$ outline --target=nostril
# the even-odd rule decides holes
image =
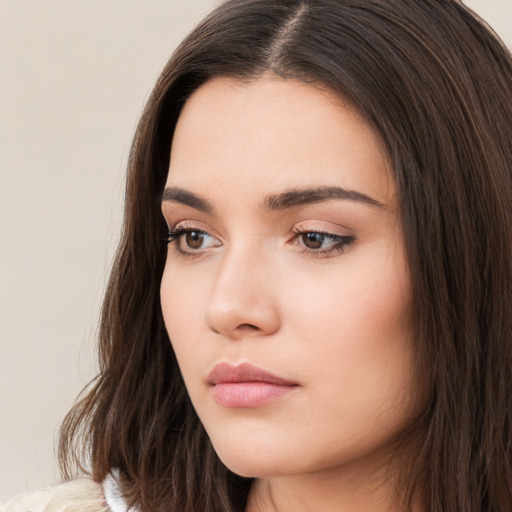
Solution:
[[[251,331],[258,330],[260,329],[256,326],[252,324],[245,323],[238,326],[238,330],[246,330]]]

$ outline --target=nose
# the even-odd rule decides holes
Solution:
[[[234,251],[225,256],[220,265],[207,302],[204,317],[206,325],[214,332],[230,339],[240,339],[248,337],[268,336],[278,331],[280,324],[280,319],[278,303],[276,295],[276,280],[271,271],[271,264],[261,255],[248,254],[249,251]]]

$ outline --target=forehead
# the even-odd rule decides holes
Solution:
[[[367,193],[383,203],[390,203],[394,197],[394,188],[389,158],[380,137],[361,117],[357,111],[332,92],[297,80],[285,80],[269,74],[249,83],[227,78],[215,78],[200,87],[186,102],[177,124],[172,145],[170,166],[167,186],[179,186],[185,188],[213,190],[237,187],[253,194],[275,192],[283,188],[325,185],[341,186]]]

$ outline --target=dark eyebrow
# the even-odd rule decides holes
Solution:
[[[281,193],[267,196],[263,203],[264,208],[271,211],[283,210],[291,208],[335,199],[342,200],[348,200],[360,202],[373,206],[384,207],[382,203],[362,193],[352,190],[331,186],[317,188],[295,189]],[[214,212],[213,206],[206,200],[195,194],[179,187],[168,187],[164,189],[161,198],[161,202],[173,202],[185,205],[207,214]]]
[[[161,202],[173,202],[183,204],[204,213],[211,213],[213,210],[213,206],[209,202],[193,193],[177,187],[168,187],[164,189],[161,198]]]
[[[335,199],[348,200],[360,202],[373,206],[384,207],[382,203],[362,193],[353,190],[345,189],[340,187],[328,186],[328,187],[297,189],[290,190],[283,193],[268,196],[264,202],[265,209],[272,210],[281,210],[309,204],[321,202]]]

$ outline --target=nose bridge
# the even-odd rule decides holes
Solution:
[[[205,315],[205,321],[210,329],[229,338],[237,338],[242,336],[271,334],[277,330],[279,322],[277,305],[271,279],[271,262],[269,257],[261,247],[254,243],[242,243],[227,249],[218,268],[206,307]]]

